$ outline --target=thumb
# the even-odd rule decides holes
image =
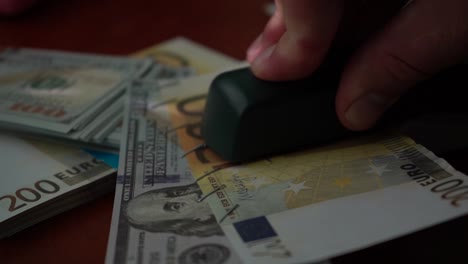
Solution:
[[[399,14],[381,31],[367,42],[351,59],[343,74],[336,100],[337,113],[343,125],[353,130],[364,130],[373,126],[387,109],[406,91],[418,82],[427,78],[446,67],[459,62],[466,58],[468,47],[468,1],[462,0],[428,0],[424,1],[414,1],[401,10]]]

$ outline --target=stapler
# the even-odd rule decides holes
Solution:
[[[335,110],[335,98],[339,81],[344,65],[345,57],[340,54],[327,59],[311,76],[300,80],[279,82],[268,81],[257,78],[248,67],[222,73],[213,80],[210,87],[204,113],[201,132],[207,146],[225,160],[239,162],[262,158],[303,148],[320,145],[345,136],[353,132],[347,129],[340,123]]]

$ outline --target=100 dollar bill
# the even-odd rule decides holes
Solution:
[[[121,149],[112,224],[106,259],[106,263],[131,263],[158,262],[191,263],[194,259],[203,260],[207,263],[238,263],[239,259],[217,222],[208,204],[204,201],[199,200],[202,196],[202,192],[193,177],[185,160],[179,158],[183,153],[177,144],[170,143],[177,140],[174,136],[169,140],[164,132],[168,130],[168,124],[164,122],[153,122],[145,118],[147,94],[149,90],[158,90],[157,84],[142,82],[134,82],[127,102],[123,130],[124,137]]]
[[[0,54],[0,121],[17,125],[54,132],[66,133],[83,128],[98,112],[102,110],[120,93],[125,89],[125,82],[132,78],[137,77],[150,65],[150,60],[134,59],[108,56],[28,49],[9,49]]]
[[[119,167],[111,230],[105,263],[192,263],[196,262],[211,263],[239,263],[240,259],[218,224],[208,204],[204,201],[198,201],[203,195],[194,179],[186,161],[180,158],[183,153],[177,144],[171,144],[178,139],[174,136],[167,137],[163,131],[168,131],[168,122],[151,122],[146,119],[147,100],[150,93],[166,89],[167,85],[187,76],[173,74],[182,68],[182,72],[189,72],[188,69],[202,72],[215,69],[220,65],[228,65],[235,60],[183,39],[179,38],[143,52],[139,56],[151,57],[157,61],[165,59],[159,63],[174,65],[172,70],[164,71],[157,70],[146,76],[144,81],[135,81],[127,93],[125,116],[123,123]]]

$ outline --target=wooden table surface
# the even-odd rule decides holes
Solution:
[[[244,59],[245,51],[250,43],[261,31],[268,18],[264,11],[265,0],[245,0],[227,1],[203,0],[193,1],[121,0],[45,0],[41,4],[21,15],[7,18],[0,18],[0,46],[17,46],[112,54],[128,54],[171,38],[178,36],[183,36],[239,59]],[[103,197],[42,222],[9,238],[0,241],[0,263],[102,263],[105,257],[108,235],[110,227],[114,192]],[[467,257],[466,248],[468,240],[468,217],[463,217],[429,229],[363,250],[334,259],[334,263],[374,262],[385,263],[424,261],[449,262]],[[457,152],[444,157],[456,168],[468,173],[468,152]]]

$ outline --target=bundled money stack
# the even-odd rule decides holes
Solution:
[[[139,52],[132,57],[65,52],[61,51],[30,49],[7,49],[0,52],[0,136],[2,176],[0,180],[0,238],[9,236],[29,226],[107,193],[115,189],[115,170],[96,157],[113,157],[120,144],[121,128],[126,90],[133,81],[144,79],[162,86],[182,78],[222,66],[227,61],[232,62],[226,57],[219,55],[219,59],[204,61],[205,55],[213,52],[184,38],[176,38]]]
[[[130,79],[139,74],[150,65],[149,61],[90,54],[84,54],[46,50],[24,49],[5,49],[0,54],[0,142],[2,153],[0,160],[2,171],[0,190],[0,237],[9,236],[29,226],[109,192],[113,189],[115,170],[82,150],[71,145],[92,146],[111,150],[109,146],[95,141],[94,137],[122,111],[122,96]]]
[[[46,136],[50,139],[76,141],[83,143],[98,144],[102,143],[102,132],[115,128],[118,115],[123,111],[122,96],[130,80],[137,77],[150,66],[150,60],[140,60],[107,56],[31,49],[8,49],[0,53],[0,126],[11,131],[18,131],[34,135]],[[101,145],[106,148],[106,143]]]
[[[2,153],[1,160],[2,174],[0,188],[0,238],[9,236],[23,229],[64,211],[108,193],[115,187],[115,170],[104,163],[85,152],[75,148],[45,143],[37,140],[25,139],[16,137],[2,133],[0,137],[0,142]]]

